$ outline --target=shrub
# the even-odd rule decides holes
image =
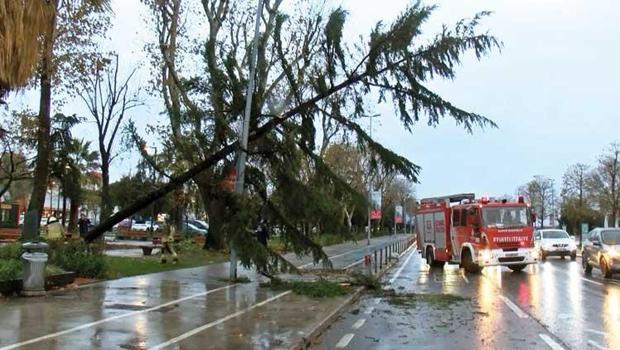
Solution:
[[[107,268],[102,245],[93,244],[89,245],[83,242],[65,242],[59,241],[57,242],[50,242],[49,263],[56,265],[67,271],[75,272],[78,276],[94,278],[104,278]]]
[[[19,259],[21,255],[21,244],[19,243],[12,243],[2,246],[0,246],[0,259],[14,259],[19,260]]]
[[[21,278],[22,270],[22,264],[19,260],[13,259],[0,259],[0,281],[3,281],[19,279]]]

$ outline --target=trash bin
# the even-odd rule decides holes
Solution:
[[[45,295],[45,269],[48,258],[46,251],[48,247],[47,243],[37,242],[29,242],[22,245],[24,252],[21,257],[23,264],[23,280],[22,294],[26,296],[38,296]]]

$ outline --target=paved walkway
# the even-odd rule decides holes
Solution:
[[[290,348],[348,298],[313,299],[293,294],[289,291],[277,292],[258,286],[259,276],[240,267],[239,274],[247,276],[254,282],[245,284],[229,284],[222,280],[228,275],[228,263],[193,268],[119,279],[86,286],[80,289],[49,293],[47,297],[30,299],[12,298],[0,301],[0,350],[17,349],[162,349],[259,349]],[[344,267],[361,259],[368,249],[364,242],[335,245],[325,248],[335,267]],[[384,247],[396,240],[406,240],[405,235],[372,239],[372,248]],[[314,267],[309,257],[299,258],[288,256],[295,265],[307,268]]]

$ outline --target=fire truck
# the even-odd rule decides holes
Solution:
[[[469,273],[478,273],[486,266],[504,265],[515,271],[521,271],[529,264],[537,263],[539,259],[533,245],[533,230],[531,210],[522,196],[515,201],[506,199],[496,200],[483,197],[476,200],[474,193],[466,193],[420,200],[416,214],[416,232],[420,251],[430,266],[442,266],[446,263],[457,263]]]

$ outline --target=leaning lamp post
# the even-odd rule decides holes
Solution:
[[[250,60],[250,69],[246,94],[244,116],[243,125],[239,142],[239,151],[237,156],[235,194],[242,195],[244,191],[244,183],[245,169],[247,154],[247,148],[249,133],[252,99],[255,83],[256,65],[258,50],[258,41],[261,16],[263,5],[263,0],[259,0],[256,12],[254,34],[252,49]],[[229,279],[233,282],[237,277],[237,259],[236,252],[233,241],[229,239],[230,251],[230,262]]]
[[[368,185],[368,223],[367,238],[367,245],[370,245],[371,233],[371,223],[372,203],[373,205],[372,199],[372,195],[373,189],[371,177],[370,158],[372,154],[369,151],[368,174],[368,179],[367,177]],[[372,114],[374,115],[363,116],[369,118],[369,136],[372,140],[372,129],[373,131],[372,123],[372,119],[381,115],[379,114]]]

